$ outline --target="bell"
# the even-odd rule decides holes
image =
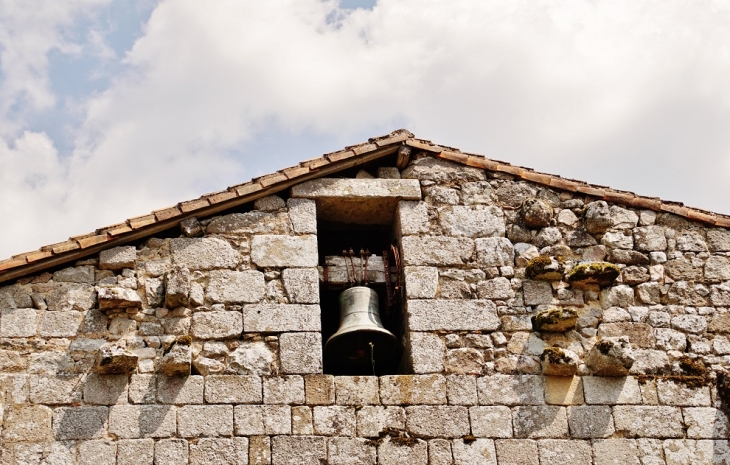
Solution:
[[[379,315],[378,294],[373,290],[367,287],[357,286],[348,289],[341,293],[339,298],[340,316],[340,326],[336,333],[327,340],[324,350],[325,359],[333,368],[334,374],[359,375],[372,375],[392,372],[400,362],[401,348],[399,341],[392,333],[384,328]]]

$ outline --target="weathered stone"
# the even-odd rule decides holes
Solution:
[[[437,291],[439,278],[438,269],[434,267],[416,266],[407,266],[404,270],[404,274],[407,297],[411,299],[430,299],[435,297]]]
[[[505,277],[498,277],[491,280],[481,281],[477,284],[477,294],[480,299],[487,299],[506,300],[514,297],[515,293],[511,286],[511,282]]]
[[[543,378],[539,376],[521,375],[507,375],[498,374],[486,377],[481,377],[477,379],[477,386],[480,405],[539,405],[544,404],[543,389],[544,391]]]
[[[634,357],[636,361],[631,369],[631,374],[661,374],[665,373],[669,370],[671,363],[667,354],[665,351],[648,349],[644,350],[638,349],[634,351]]]
[[[234,409],[235,435],[242,435],[281,434],[292,434],[292,410],[290,406],[286,405],[237,405]]]
[[[559,251],[561,252],[542,252],[547,255],[566,255],[570,254],[570,249],[561,245],[556,245],[562,240],[562,233],[557,227],[545,227],[534,237],[533,241],[536,246],[541,249],[545,248],[549,248],[549,246],[555,246],[555,250]]]
[[[172,238],[170,242],[173,263],[178,266],[187,268],[190,270],[208,270],[216,268],[235,268],[240,261],[240,256],[232,247],[228,242],[218,238]]]
[[[409,439],[401,440],[401,438],[388,438],[378,446],[378,451],[379,463],[383,465],[401,465],[405,463],[416,465],[427,465],[428,461],[428,453],[427,442],[420,439]]]
[[[465,205],[488,204],[493,203],[493,190],[488,181],[478,181],[476,182],[472,182],[464,183],[461,190],[462,194],[462,201]]]
[[[308,436],[276,436],[272,438],[271,445],[272,464],[277,465],[319,465],[326,461],[327,456],[326,449],[326,438],[322,437]]]
[[[317,234],[316,206],[314,200],[308,199],[291,198],[286,201],[289,211],[289,215],[292,226],[293,232],[301,234]]]
[[[540,255],[529,260],[526,267],[525,276],[530,279],[545,281],[560,281],[563,277],[563,266],[558,260],[553,257],[544,255]]]
[[[491,300],[472,300],[468,301],[452,300],[409,300],[407,304],[407,314],[411,330],[420,331],[453,330],[481,330],[492,331],[498,329],[500,325],[500,321],[496,313],[496,306]]]
[[[534,331],[551,332],[566,332],[575,328],[578,318],[578,314],[574,309],[568,308],[551,308],[538,311],[532,318],[532,323]]]
[[[541,228],[549,225],[553,215],[552,207],[544,202],[537,199],[529,199],[522,203],[522,213],[524,224],[530,228]]]
[[[196,443],[191,444],[189,449],[189,460],[191,465],[208,465],[213,464],[244,465],[249,463],[249,442],[248,438],[202,438]]]
[[[327,405],[335,403],[335,396],[334,377],[330,375],[311,374],[304,377],[305,381],[305,396],[307,405]]]
[[[327,463],[334,465],[348,465],[353,464],[372,465],[376,465],[376,447],[371,442],[361,438],[353,438],[337,437],[328,439],[328,458]]]
[[[91,439],[103,437],[106,432],[108,416],[108,407],[95,407],[82,406],[78,407],[66,407],[58,408],[53,411],[53,429],[54,435],[57,440],[81,439]]]
[[[616,323],[603,323],[599,325],[598,332],[598,336],[605,339],[615,337],[627,336],[632,346],[641,347],[654,347],[655,341],[652,327],[644,323],[622,322]]]
[[[444,438],[452,438],[464,436],[470,432],[468,412],[467,407],[455,406],[411,406],[406,408],[406,416],[407,420],[406,425],[407,431],[419,437]]]
[[[655,328],[656,344],[657,348],[665,350],[675,350],[684,351],[687,345],[687,342],[685,334],[681,332],[666,328]]]
[[[30,386],[29,395],[30,401],[37,404],[49,404],[47,405],[69,404],[80,402],[82,394],[80,387],[80,376],[76,375],[29,375],[29,382]]]
[[[134,268],[137,258],[137,252],[135,246],[121,246],[101,251],[99,255],[99,268],[103,270],[120,270],[124,268]]]
[[[112,343],[105,344],[100,347],[96,356],[96,369],[97,373],[106,375],[113,374],[128,374],[133,372],[137,369],[138,356],[126,350],[126,348]]]
[[[695,408],[687,408],[683,409],[683,414],[684,420],[687,426],[687,437],[695,439],[722,439],[727,437],[730,432],[730,425],[726,414],[721,410],[715,408],[705,407],[699,407]]]
[[[713,285],[711,289],[711,294],[710,298],[712,305],[717,306],[730,306],[730,284],[724,283],[719,285]]]
[[[700,233],[696,231],[685,231],[676,238],[676,244],[677,250],[688,252],[704,252],[708,250],[707,245],[704,239]]]
[[[505,406],[481,406],[469,408],[469,414],[471,425],[471,432],[475,437],[496,438],[511,438],[513,435],[511,410]]]
[[[155,375],[147,374],[136,374],[131,376],[128,392],[129,401],[133,403],[155,403],[157,378]]]
[[[100,309],[126,308],[135,307],[141,307],[142,303],[141,299],[136,290],[117,287],[111,288],[98,288],[98,300]]]
[[[730,260],[726,257],[713,255],[708,258],[704,266],[704,275],[706,280],[710,282],[717,282],[730,280]]]
[[[38,319],[36,310],[29,308],[11,308],[0,311],[0,337],[31,337],[37,335],[37,321]]]
[[[95,280],[95,272],[93,266],[79,266],[75,267],[70,267],[57,271],[53,273],[53,282],[63,282],[78,283],[93,284]]]
[[[615,286],[602,290],[600,296],[600,300],[602,308],[607,309],[611,307],[627,307],[634,304],[634,292],[631,287],[624,285],[618,285],[620,286]]]
[[[254,209],[261,211],[275,211],[286,207],[285,201],[280,197],[276,195],[270,195],[257,199],[254,203]]]
[[[89,310],[95,306],[97,302],[97,294],[93,286],[86,284],[78,284],[70,283],[61,285],[54,290],[46,294],[46,302],[49,310],[54,311],[62,311],[77,310],[84,311]]]
[[[117,465],[139,465],[144,464],[148,465],[153,463],[154,457],[154,439],[123,439],[117,441]]]
[[[336,403],[339,405],[366,405],[379,404],[379,386],[377,377],[369,376],[339,376],[335,378],[336,396]]]
[[[621,464],[632,465],[644,465],[640,458],[637,442],[630,439],[616,439],[607,439],[594,441],[594,455],[596,458],[595,465]],[[663,460],[661,463],[664,464]]]
[[[207,288],[207,298],[212,302],[228,304],[241,303],[252,303],[259,302],[265,296],[265,282],[263,272],[251,270],[243,271],[221,270],[212,270],[209,275],[209,280]]]
[[[78,448],[78,465],[115,465],[116,463],[117,447],[116,442],[105,440],[93,440],[81,442]]]
[[[723,229],[716,228],[714,229],[708,229],[706,235],[707,239],[707,243],[711,252],[725,252],[730,251],[730,231]]]
[[[223,373],[226,369],[226,366],[221,362],[217,360],[205,357],[199,356],[192,360],[192,365],[196,371],[198,373],[204,376],[219,374]]]
[[[158,402],[164,404],[173,404],[177,405],[194,404],[203,404],[204,380],[203,376],[194,375],[186,377],[177,377],[158,376],[156,393]]]
[[[257,235],[252,239],[251,248],[251,259],[257,266],[264,267],[312,267],[316,266],[318,261],[317,248],[317,237],[313,235],[297,236],[273,235]]]
[[[684,436],[682,417],[680,409],[676,407],[662,406],[626,406],[621,405],[613,407],[613,413],[616,431],[626,437],[672,438],[678,438]]]
[[[427,206],[425,202],[405,201],[399,201],[396,212],[398,235],[404,236],[427,233],[429,229],[429,222]]]
[[[399,406],[378,406],[366,405],[356,411],[357,421],[357,436],[371,438],[378,437],[382,432],[390,430],[404,430],[406,418],[404,409]]]
[[[259,304],[257,305],[248,305],[244,306],[244,328],[246,332],[271,332],[294,331],[319,331],[321,323],[320,320],[320,310],[319,305],[271,304]]]
[[[572,438],[579,438],[588,439],[609,437],[614,434],[614,428],[612,415],[610,406],[574,406],[568,407],[568,419]]]
[[[660,226],[647,226],[643,227],[634,228],[634,246],[636,250],[645,252],[664,251],[667,247],[667,242],[665,237],[663,228]]]
[[[630,265],[647,265],[651,262],[648,257],[642,253],[634,250],[614,249],[610,249],[609,256],[609,261],[616,263]]]
[[[475,245],[472,239],[462,237],[458,238],[435,236],[407,236],[402,239],[403,264],[408,265],[437,265],[441,266],[456,265],[462,265],[471,259],[474,254]]]
[[[171,437],[176,434],[176,408],[160,405],[116,405],[109,408],[109,432],[122,439],[145,438],[160,438]]]
[[[296,406],[292,408],[291,420],[292,422],[292,434],[306,435],[310,435],[314,433],[312,411],[309,406]]]
[[[431,157],[425,157],[415,161],[403,171],[401,173],[402,178],[434,181],[438,183],[453,181],[482,181],[486,179],[486,172],[483,170],[444,160]]]
[[[432,204],[440,204],[459,205],[459,192],[455,189],[445,187],[436,185],[432,185],[424,188],[425,199]]]
[[[184,219],[180,223],[180,230],[184,236],[189,237],[199,237],[204,235],[204,230],[200,223],[196,217],[192,217]]]
[[[582,378],[575,376],[546,376],[544,380],[545,388],[545,403],[552,405],[580,405],[584,403],[583,386]]]
[[[612,224],[608,204],[604,201],[597,201],[588,204],[585,211],[584,222],[585,220],[586,229],[593,234],[605,232]]]
[[[391,375],[380,377],[380,400],[383,405],[406,405],[425,404],[430,405],[446,403],[446,381],[444,377],[440,375]]]
[[[513,409],[513,413],[514,433],[516,438],[529,438],[533,439],[542,438],[562,438],[568,436],[568,425],[566,412],[566,408],[557,406],[544,405],[542,406],[518,406]]]
[[[329,436],[354,436],[356,431],[356,416],[354,407],[346,406],[317,406],[313,407],[313,425],[315,434]]]
[[[569,350],[556,347],[552,347],[544,350],[541,356],[541,363],[543,374],[554,376],[573,376],[577,371],[580,359],[575,353]]]
[[[706,292],[706,287],[699,285],[693,285],[690,283],[682,281],[671,284],[667,295],[667,303],[691,306],[703,306],[707,305]]]
[[[282,376],[268,377],[263,379],[263,401],[267,404],[303,404],[305,400],[305,394],[304,381],[302,377],[297,375],[290,375],[286,376]]]
[[[501,237],[505,235],[505,228],[502,210],[497,207],[476,207],[454,206],[445,209],[441,211],[439,216],[440,224],[445,234],[449,236],[463,236],[475,238],[480,237],[484,238],[489,237]]]
[[[683,439],[669,439],[663,442],[663,450],[667,465],[706,464],[722,464],[730,462],[730,449],[726,440],[720,441]]]
[[[679,315],[672,317],[671,322],[672,328],[685,332],[695,334],[699,334],[705,332],[707,328],[707,322],[704,316],[700,315]]]
[[[523,283],[523,297],[525,305],[546,305],[552,303],[553,295],[550,283],[538,281],[525,280]]]
[[[539,459],[537,441],[524,439],[509,439],[505,440],[495,440],[496,452],[499,463],[508,463],[516,465],[539,465]]]
[[[448,350],[444,362],[444,366],[447,373],[464,374],[481,374],[484,364],[484,355],[479,351],[472,348],[460,348],[456,349]]]
[[[682,257],[676,259],[670,260],[664,265],[665,273],[675,280],[699,280],[702,276],[702,270],[699,266],[695,266],[691,261]]]
[[[512,244],[509,239],[502,237],[490,237],[475,240],[477,255],[477,261],[480,266],[490,267],[495,266],[514,266],[514,249]]]
[[[166,277],[165,290],[166,288],[166,305],[171,308],[188,305],[188,298],[190,291],[190,271],[186,268],[171,271]]]
[[[267,436],[251,436],[249,439],[249,465],[269,465],[271,462],[271,439]]]
[[[52,419],[53,411],[48,406],[34,405],[28,405],[24,406],[8,405],[5,409],[4,427],[2,431],[2,438],[6,441],[43,441],[52,439]],[[60,410],[56,408],[56,413]]]
[[[192,318],[192,335],[197,338],[204,339],[221,339],[238,338],[241,334],[243,330],[243,318],[241,312],[235,311],[211,311],[209,312],[196,312]]]
[[[155,464],[166,465],[184,464],[188,463],[188,444],[186,440],[180,439],[165,439],[155,443],[155,447],[154,456]]]
[[[482,439],[480,438],[473,441],[469,440],[459,439],[454,440],[452,448],[453,449],[454,463],[461,464],[488,465],[497,465],[497,456],[494,445],[494,441],[490,439]]]
[[[233,433],[233,405],[186,405],[178,409],[178,434],[185,438],[202,437],[231,436]]]
[[[605,338],[596,344],[589,352],[585,359],[585,364],[595,375],[604,376],[623,376],[627,375],[635,360],[628,337],[623,336],[621,337],[609,337]]]
[[[665,405],[695,407],[709,407],[711,403],[710,390],[708,386],[695,386],[689,385],[680,381],[676,382],[672,380],[657,379],[657,391],[659,402]]]
[[[212,220],[206,227],[207,234],[218,234],[226,236],[243,236],[251,234],[269,233],[282,234],[287,234],[291,231],[290,218],[286,213],[274,213],[258,211],[252,211],[243,213],[234,213],[217,217]]]
[[[30,294],[20,286],[16,285],[11,285],[9,286],[0,287],[0,309],[25,308],[32,307],[33,303]]]
[[[106,375],[90,374],[86,379],[83,387],[84,401],[87,404],[106,405],[123,404],[127,403],[128,391],[127,387],[128,379],[126,375]]]
[[[633,266],[629,266],[622,270],[621,275],[623,283],[631,286],[643,283],[649,281],[650,276],[646,269],[642,267]]]
[[[264,342],[259,341],[257,342],[244,342],[235,350],[228,355],[226,362],[229,368],[242,375],[250,374],[257,375],[268,375],[272,373],[275,356],[270,347]]]
[[[298,374],[321,373],[322,369],[322,346],[321,333],[317,332],[303,332],[301,333],[285,333],[281,335],[279,340],[280,346],[279,352],[280,357],[281,373]]]
[[[610,263],[600,262],[593,263],[584,263],[574,266],[566,275],[566,280],[573,285],[583,287],[589,285],[596,284],[603,288],[611,285],[619,275],[619,271],[618,267]]]
[[[191,374],[192,354],[190,345],[188,341],[179,341],[171,346],[169,350],[165,354],[160,361],[159,368],[159,372],[168,376],[187,376]]]
[[[546,439],[538,441],[539,449],[540,465],[563,465],[567,463],[574,465],[593,465],[592,458],[593,457],[591,445],[589,441],[575,440]]]
[[[282,280],[290,303],[307,303],[314,304],[319,303],[319,282],[317,270],[313,268],[305,269],[288,268],[283,270],[282,275]]]
[[[730,313],[716,313],[709,322],[708,327],[708,331],[715,333],[721,333],[725,334],[730,333]]]

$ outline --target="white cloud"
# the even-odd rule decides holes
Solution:
[[[143,33],[125,57],[126,69],[103,94],[91,96],[63,184],[67,194],[61,206],[74,215],[66,222],[75,228],[54,228],[54,233],[77,233],[172,204],[317,155],[307,146],[281,160],[248,151],[255,138],[308,134],[325,135],[338,143],[359,142],[350,137],[402,122],[417,135],[514,163],[717,210],[729,210],[720,200],[728,195],[730,99],[729,7],[723,1],[705,2],[702,7],[682,1],[622,2],[574,1],[556,5],[551,2],[449,0],[381,0],[373,9],[339,10],[334,0],[271,0],[264,2],[169,0],[158,4]],[[41,80],[38,89],[48,89]]]

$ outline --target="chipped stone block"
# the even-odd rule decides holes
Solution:
[[[292,430],[292,421],[291,407],[287,405],[237,405],[234,409],[234,420],[235,434],[240,435],[283,434],[291,434]]]
[[[53,273],[53,282],[63,282],[80,283],[93,284],[95,279],[95,272],[93,266],[79,266],[75,267],[68,267]]]
[[[170,348],[161,359],[158,368],[159,372],[167,376],[188,376],[191,372],[192,356],[190,343],[176,342]]]
[[[164,404],[174,404],[178,405],[191,404],[203,404],[204,380],[203,376],[194,375],[187,377],[169,377],[161,375],[157,377],[157,402]]]
[[[315,434],[329,436],[354,436],[356,431],[356,416],[354,407],[334,405],[336,406],[315,406],[313,409],[313,423]]]
[[[513,437],[512,422],[512,415],[509,407],[503,406],[477,406],[469,408],[469,415],[471,423],[471,434],[477,437],[494,438],[509,438]]]
[[[183,439],[165,439],[155,443],[154,458],[155,465],[169,465],[188,464],[188,442]]]
[[[495,304],[489,300],[408,300],[407,305],[407,316],[410,329],[414,331],[461,330],[476,330],[493,331],[499,329],[501,323],[497,315]]]
[[[556,376],[569,377],[575,374],[581,361],[577,354],[569,350],[556,347],[551,347],[544,350],[540,357],[543,374],[550,376]]]
[[[174,308],[181,306],[187,306],[191,283],[190,280],[190,271],[186,268],[180,268],[182,269],[174,270],[167,274],[165,286],[166,294],[165,299],[167,307]]]
[[[265,295],[266,287],[263,272],[252,270],[243,271],[223,270],[212,270],[209,275],[209,281],[207,287],[207,298],[212,302],[228,304],[239,303],[252,303],[259,302]]]
[[[258,211],[250,211],[243,213],[234,213],[213,218],[211,222],[206,226],[206,233],[210,235],[217,234],[225,236],[242,236],[247,237],[248,235],[265,233],[272,234],[287,234],[291,233],[291,223],[288,213],[274,213]]]
[[[373,376],[339,376],[335,378],[336,402],[339,405],[366,405],[379,404],[379,387],[378,378]]]
[[[94,440],[81,442],[78,448],[79,459],[78,462],[79,465],[116,465],[117,445],[115,442],[107,440]]]
[[[117,442],[117,465],[152,465],[154,458],[154,439],[122,439]]]
[[[18,285],[11,285],[9,286],[0,287],[0,309],[27,308],[32,307],[33,303],[31,296],[24,288]]]
[[[286,207],[285,201],[280,197],[276,195],[270,195],[257,199],[254,203],[254,209],[261,211],[275,211]]]
[[[518,438],[563,438],[568,436],[568,425],[566,411],[565,407],[553,406],[516,406],[513,411],[514,436]]]
[[[271,441],[271,456],[273,465],[320,465],[325,462],[327,457],[326,448],[326,438],[319,436],[274,436]]]
[[[313,235],[297,236],[273,235],[258,235],[253,237],[251,244],[251,261],[260,267],[316,267],[318,263],[317,240],[317,236]]]
[[[286,376],[282,376],[268,377],[263,379],[263,401],[267,404],[303,404],[305,400],[305,394],[304,381],[302,377],[297,375],[290,375]]]
[[[46,302],[49,310],[54,311],[66,311],[73,310],[86,311],[91,309],[97,304],[97,293],[94,287],[88,284],[78,284],[70,283],[61,285],[54,290],[46,294]]]
[[[127,386],[128,380],[127,375],[108,375],[90,374],[86,379],[83,388],[84,402],[88,404],[97,405],[107,405],[122,404],[127,402],[128,392]]]
[[[508,463],[516,465],[539,465],[539,459],[537,441],[524,439],[508,439],[504,440],[499,440],[495,441],[496,451],[497,457],[500,463]]]
[[[186,405],[178,409],[178,434],[183,437],[189,438],[196,437],[206,437],[229,436],[233,434],[233,405]]]
[[[202,438],[196,443],[190,444],[189,451],[189,463],[192,465],[209,465],[213,464],[230,465],[245,465],[249,463],[249,442],[248,438],[234,437],[236,438]]]
[[[497,465],[497,456],[493,440],[480,438],[473,441],[466,441],[462,439],[455,439],[452,444],[452,450],[454,458],[454,463],[460,465]]]
[[[337,465],[346,465],[353,464],[372,465],[376,465],[376,446],[366,439],[358,438],[334,437],[328,439],[328,464]]]
[[[687,437],[695,439],[722,439],[727,437],[730,432],[730,425],[726,414],[721,410],[709,407],[698,407],[694,408],[687,408],[683,409],[683,415],[687,428]]]
[[[429,229],[429,221],[427,207],[425,202],[409,201],[399,201],[396,211],[397,225],[400,236],[406,236],[427,233]]]
[[[707,330],[707,322],[704,316],[700,315],[677,315],[671,318],[671,324],[672,328],[685,332],[693,334],[701,334]]]
[[[319,304],[319,279],[317,270],[313,268],[287,268],[282,271],[282,280],[290,303],[315,304]]]
[[[319,305],[283,304],[255,304],[244,306],[244,330],[247,332],[276,332],[299,331],[321,331],[320,309]]]
[[[110,288],[98,288],[98,301],[100,309],[129,308],[132,307],[142,307],[142,301],[136,290],[118,287],[112,287]]]
[[[623,376],[627,375],[635,360],[634,353],[629,342],[629,338],[625,336],[619,337],[606,337],[593,346],[585,358],[585,364],[595,375],[606,376]]]
[[[471,259],[474,253],[475,247],[473,239],[467,238],[457,238],[437,236],[407,236],[402,239],[402,244],[403,261],[404,265],[411,265],[415,266],[424,265],[436,265],[441,266],[462,265]]]
[[[541,465],[563,465],[567,463],[578,465],[592,465],[592,449],[589,441],[577,440],[544,439],[538,441],[539,456]]]
[[[430,373],[438,373],[444,370],[443,362],[446,350],[444,342],[437,334],[418,332],[411,332],[409,335],[409,353],[411,365],[413,372],[417,374]]]
[[[81,325],[83,314],[77,311],[57,312],[47,311],[42,314],[40,322],[40,335],[44,337],[75,337],[77,334]]]
[[[280,335],[279,342],[279,350],[281,369],[281,373],[294,374],[299,374],[320,373],[322,370],[322,350],[321,333],[317,332],[304,332],[300,333],[285,333]]]
[[[132,373],[137,369],[138,356],[128,351],[124,348],[109,342],[99,347],[96,357],[96,370],[98,374],[106,375],[117,374],[127,374]]]
[[[2,432],[2,436],[5,441],[43,441],[53,439],[52,422],[52,416],[54,412],[50,407],[39,405],[29,405],[23,406],[9,405],[4,408],[5,412],[4,425]]]
[[[684,433],[681,411],[678,407],[660,406],[634,406],[618,405],[613,408],[614,423],[616,431],[626,437],[672,438],[683,437]]]
[[[380,377],[380,397],[382,405],[446,404],[446,382],[444,377],[440,375],[390,375]]]
[[[477,378],[477,385],[479,401],[480,405],[539,405],[544,404],[544,380],[541,376],[523,375],[508,375],[497,374],[489,376],[481,377]]]
[[[287,200],[287,204],[289,211],[289,215],[292,226],[293,232],[300,234],[317,234],[316,208],[315,201],[310,199],[291,198]]]
[[[200,223],[196,217],[191,217],[181,221],[179,225],[182,233],[184,235],[187,237],[198,237],[204,235],[204,231]]]
[[[481,351],[473,348],[460,348],[447,350],[444,360],[444,368],[447,373],[460,374],[472,374],[474,375],[481,374],[484,366],[484,357]]]
[[[588,405],[584,406],[574,406],[568,407],[568,420],[570,428],[571,437],[576,438],[588,439],[597,438],[606,438],[614,435],[614,425],[610,406]]]
[[[378,446],[378,451],[379,463],[383,465],[401,465],[405,463],[416,465],[426,465],[428,461],[428,449],[427,442],[420,439],[408,439],[402,440],[399,438],[388,438]]]
[[[137,252],[135,246],[121,246],[101,251],[99,255],[99,268],[103,270],[120,270],[126,268],[134,268],[137,257]]]
[[[109,432],[123,439],[150,438],[165,438],[174,436],[177,432],[176,407],[161,405],[116,405],[109,408]]]
[[[64,375],[59,374],[51,376],[45,375],[29,375],[29,397],[31,402],[38,404],[47,404],[51,405],[66,404],[71,404],[80,401],[82,396],[80,385],[81,376],[77,375]]]
[[[511,286],[510,280],[505,277],[499,277],[489,280],[477,282],[477,294],[480,299],[489,299],[506,300],[514,297],[515,293]]]
[[[128,397],[130,402],[135,403],[154,403],[156,398],[156,392],[157,378],[155,375],[147,374],[136,374],[131,376],[130,383],[128,389]]]
[[[193,314],[192,321],[192,335],[197,338],[202,339],[223,339],[238,338],[244,330],[242,312],[234,311],[224,311],[197,312]]]
[[[257,376],[227,375],[210,375],[205,378],[205,401],[209,403],[222,403],[245,404],[260,403],[262,400],[262,385],[261,378]]]
[[[439,212],[439,222],[445,234],[453,237],[462,236],[476,238],[500,237],[505,235],[504,213],[499,207],[493,206],[486,207],[476,206],[454,206],[445,208]],[[477,239],[477,248],[479,242]]]
[[[641,394],[638,381],[633,377],[602,377],[588,376],[582,378],[584,388],[585,400],[587,404],[605,404],[609,405],[622,404],[641,404]]]
[[[244,342],[235,350],[228,355],[226,362],[229,369],[233,369],[239,374],[244,374],[267,375],[272,373],[272,368],[276,357],[269,345],[261,341],[255,342]]]
[[[694,407],[708,407],[711,403],[709,386],[692,386],[682,382],[664,379],[657,379],[657,392],[660,403],[667,405]]]
[[[477,263],[483,267],[491,267],[514,266],[514,260],[515,252],[511,241],[504,237],[489,237],[485,238],[476,239],[475,243],[477,255]],[[504,231],[502,228],[502,233],[496,236],[504,236]]]
[[[218,238],[205,238],[176,238],[170,239],[170,246],[173,264],[191,270],[209,270],[217,268],[234,268],[240,263],[241,259],[239,253],[227,242]]]
[[[77,407],[64,407],[58,408],[53,411],[53,431],[55,439],[59,440],[80,439],[93,439],[102,437],[106,434],[108,415],[108,407],[100,407],[81,406]],[[29,440],[26,436],[25,440]]]
[[[304,376],[305,384],[305,399],[307,405],[327,405],[334,404],[335,400],[335,395],[334,376],[330,375],[314,374]]]
[[[37,311],[31,308],[11,308],[0,311],[0,337],[34,337],[37,333]]]
[[[399,406],[377,406],[367,405],[357,410],[357,436],[364,437],[374,438],[379,436],[381,432],[388,430],[404,430],[406,419],[405,410]]]
[[[469,434],[470,431],[468,411],[466,407],[458,406],[428,406],[421,405],[406,407],[406,427],[409,433],[414,434],[419,437],[444,438],[451,438],[460,437]]]

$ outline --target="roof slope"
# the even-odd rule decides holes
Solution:
[[[417,138],[407,130],[401,129],[384,136],[372,138],[364,143],[347,147],[342,150],[324,155],[226,189],[190,200],[84,234],[72,237],[63,242],[44,246],[37,250],[16,255],[0,262],[0,283],[61,265],[91,255],[108,248],[136,241],[176,226],[186,218],[209,216],[284,190],[299,182],[330,175],[398,152],[397,164],[402,170],[408,162],[412,152],[425,152],[435,157],[495,172],[505,173],[520,179],[566,191],[579,193],[623,205],[679,215],[711,226],[730,227],[730,216],[685,206],[680,202],[664,201],[655,197],[640,196],[630,192],[538,172],[530,169],[472,154]]]

